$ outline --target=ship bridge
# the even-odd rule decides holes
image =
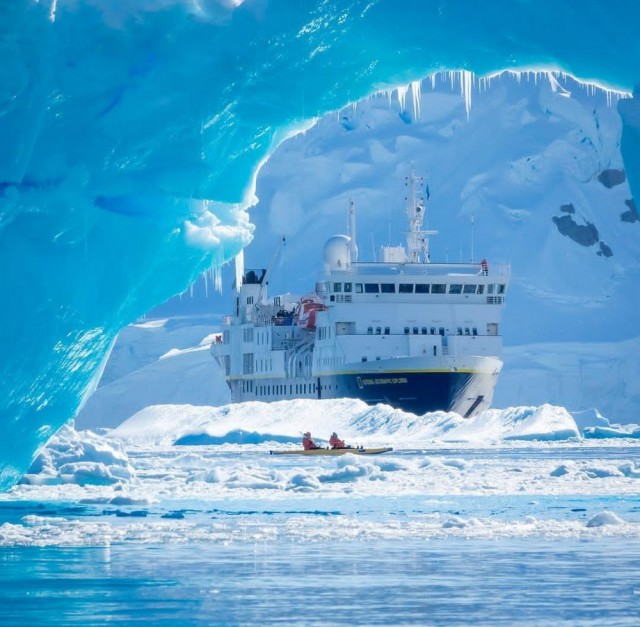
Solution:
[[[327,303],[404,302],[408,304],[415,303],[486,304],[499,305],[503,304],[507,289],[510,272],[509,264],[494,264],[490,267],[485,261],[480,263],[454,264],[421,264],[355,263],[344,269],[331,268],[316,285],[316,292]]]

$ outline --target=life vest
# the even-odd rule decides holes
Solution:
[[[318,447],[313,439],[309,436],[304,436],[302,442],[302,443],[304,450],[313,450],[318,448]]]

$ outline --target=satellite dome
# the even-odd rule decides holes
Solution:
[[[336,235],[326,241],[324,248],[323,258],[326,269],[346,268],[350,262],[350,237],[343,235]]]

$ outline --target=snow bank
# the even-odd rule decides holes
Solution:
[[[218,365],[209,352],[209,344],[185,349],[171,349],[164,352],[154,361],[138,369],[99,388],[88,400],[85,406],[76,419],[76,424],[82,428],[112,428],[146,407],[157,404],[181,404],[186,403],[205,406],[223,404],[229,402],[229,390],[220,373]]]
[[[640,422],[640,393],[637,374],[640,370],[640,336],[622,341],[602,342],[587,341],[509,346],[504,348],[504,366],[496,388],[494,403],[503,406],[518,404],[537,405],[544,402],[576,409],[599,407],[608,416],[617,422],[626,423]],[[587,426],[608,426],[608,420],[604,418],[594,408],[571,413],[581,429]]]
[[[640,428],[636,425],[615,425],[608,427],[585,427],[583,434],[585,438],[594,439],[623,438],[640,439]]]
[[[110,441],[89,431],[76,431],[73,425],[68,425],[58,432],[38,455],[27,473],[21,480],[22,484],[43,485],[71,484],[86,485],[110,485],[134,479],[135,473],[121,444],[116,441]]]
[[[510,432],[504,435],[504,439],[511,440],[562,440],[581,436],[573,419],[566,409],[545,404],[536,409],[522,420],[518,422]]]
[[[147,407],[110,432],[110,436],[131,442],[173,445],[260,445],[271,443],[299,445],[301,433],[310,430],[319,444],[326,445],[329,436],[334,430],[350,444],[369,446],[387,445],[402,448],[428,447],[434,443],[462,442],[487,444],[493,442],[518,441],[560,441],[580,438],[581,434],[573,418],[566,409],[549,405],[489,410],[467,420],[454,413],[436,412],[418,416],[383,405],[371,407],[356,399],[314,400],[298,399],[271,403],[249,402],[217,407],[196,407],[188,405],[162,405]]]

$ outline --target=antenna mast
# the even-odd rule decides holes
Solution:
[[[408,263],[430,263],[429,244],[429,236],[437,234],[437,231],[429,230],[422,230],[422,227],[425,215],[425,192],[427,201],[430,196],[428,184],[425,191],[425,182],[424,177],[418,177],[414,175],[413,162],[411,168],[410,175],[406,177],[407,195],[405,199],[406,203],[406,210],[409,221],[409,231],[407,235],[408,255]],[[418,192],[416,192],[416,185],[420,186]]]
[[[470,219],[471,225],[471,263],[473,263],[474,259],[474,224],[475,220],[474,218],[474,214],[472,214]]]
[[[358,250],[356,242],[356,213],[354,201],[350,199],[348,212],[349,224],[348,222],[349,230],[349,235],[350,239],[349,243],[350,263],[356,263],[358,259]]]

